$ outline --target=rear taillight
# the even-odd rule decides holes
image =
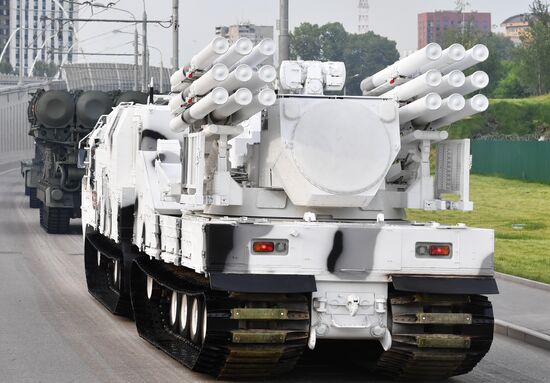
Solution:
[[[275,243],[273,242],[253,242],[253,251],[256,253],[270,253],[274,252],[275,248]]]
[[[429,248],[429,255],[432,256],[449,256],[450,254],[450,246],[448,245],[431,245]]]
[[[452,257],[452,244],[446,243],[416,243],[416,257]]]
[[[251,252],[254,254],[282,255],[287,255],[289,250],[289,244],[288,240],[284,239],[257,239],[251,241]]]

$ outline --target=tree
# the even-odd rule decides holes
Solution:
[[[13,74],[13,68],[9,62],[1,62],[0,65],[0,73],[9,74]]]
[[[56,74],[58,70],[58,67],[54,62],[46,63],[40,60],[38,61],[37,61],[33,69],[33,76],[40,77],[52,77]]]
[[[364,34],[350,34],[343,59],[346,64],[348,77],[347,82],[347,93],[351,95],[361,95],[360,86],[361,81],[368,76],[372,75],[399,60],[399,54],[396,48],[396,43],[384,37],[379,36],[372,32]]]
[[[443,47],[447,47],[454,43],[461,43],[467,50],[477,44],[483,44],[487,46],[490,52],[489,59],[469,70],[467,74],[479,70],[485,71],[489,76],[491,81],[488,87],[482,92],[492,97],[500,81],[506,77],[511,67],[508,63],[515,61],[518,66],[516,51],[513,42],[502,34],[488,33],[481,32],[475,29],[472,23],[466,23],[464,29],[460,28],[451,29],[445,34]]]
[[[534,0],[530,7],[531,15],[529,27],[521,36],[522,45],[521,50],[521,64],[523,68],[523,79],[535,94],[540,95],[547,94],[550,90],[550,73],[547,66],[550,61],[550,6],[541,0]]]
[[[321,26],[304,22],[291,33],[291,58],[295,59],[323,61],[342,61],[346,63],[347,73],[347,93],[351,95],[360,95],[360,85],[361,80],[392,64],[400,58],[396,48],[396,43],[371,32],[364,34],[351,34],[346,31],[341,23],[331,23]]]

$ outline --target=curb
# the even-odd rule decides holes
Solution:
[[[497,272],[495,272],[495,278],[507,281],[514,282],[521,285],[546,291],[550,292],[550,284],[534,281],[527,279]]]
[[[495,333],[506,336],[537,347],[550,351],[550,336],[546,335],[530,329],[517,325],[507,322],[501,320],[495,319]]]

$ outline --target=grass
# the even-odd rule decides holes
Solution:
[[[438,212],[408,211],[408,219],[420,221],[435,221],[448,224],[465,223],[471,227],[493,228],[496,232],[495,257],[495,267],[497,271],[547,283],[550,283],[550,185],[487,176],[473,175],[471,179],[471,198],[475,204],[473,212]],[[521,229],[516,228],[512,225],[521,225]]]

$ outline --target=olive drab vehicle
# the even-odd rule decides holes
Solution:
[[[479,94],[465,98],[488,85],[488,75],[479,71],[467,76],[463,72],[488,58],[488,48],[480,44],[467,51],[457,43],[444,50],[434,43],[361,82],[362,97],[335,95],[345,87],[346,69],[342,62],[285,61],[277,71],[270,63],[276,47],[269,38],[255,46],[245,37],[230,46],[227,40],[217,37],[171,78],[172,94],[156,97],[146,105],[120,104],[80,143],[86,153],[82,192],[82,202],[86,277],[90,293],[112,312],[134,318],[139,335],[190,369],[225,379],[260,379],[291,371],[306,349],[313,353],[329,341],[334,353],[371,364],[376,373],[399,379],[442,379],[470,372],[489,350],[493,337],[493,310],[485,295],[499,293],[493,276],[494,235],[492,230],[406,221],[405,209],[472,211],[469,195],[470,141],[449,139],[444,127],[488,108],[488,98]],[[436,147],[436,175],[430,174],[430,151]]]
[[[109,113],[113,106],[121,102],[137,102],[146,103],[146,95],[140,92],[122,92],[78,91],[71,92],[56,90],[40,90],[33,95],[29,104],[28,115],[31,126],[29,134],[35,138],[35,155],[32,160],[22,163],[22,174],[25,179],[25,194],[29,196],[29,207],[40,209],[40,223],[48,233],[68,234],[70,219],[81,217],[81,181],[84,171],[77,167],[78,142],[92,130],[100,116]]]

